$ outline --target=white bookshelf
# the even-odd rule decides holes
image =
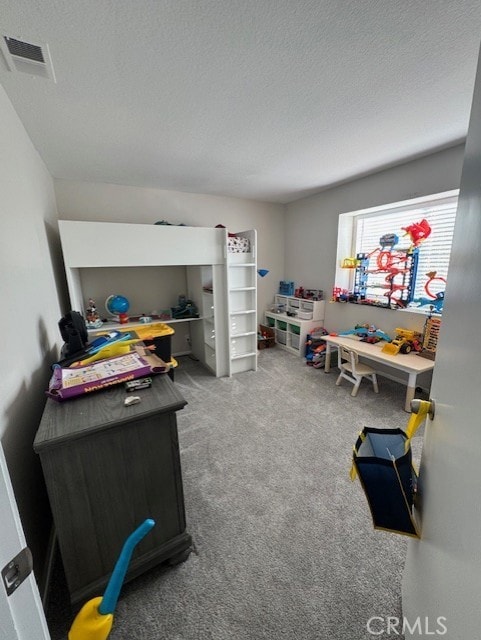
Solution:
[[[318,301],[301,299],[293,296],[276,295],[271,311],[265,311],[265,324],[275,329],[276,345],[300,357],[305,357],[305,347],[307,336],[313,329],[323,326],[325,314],[325,300]]]

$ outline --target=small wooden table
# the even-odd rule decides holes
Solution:
[[[323,337],[326,343],[326,350],[325,371],[327,374],[330,370],[331,353],[332,348],[342,345],[358,353],[360,357],[380,363],[384,365],[404,372],[408,374],[408,379],[404,410],[410,413],[411,409],[410,405],[415,393],[417,375],[425,372],[430,371],[434,368],[434,361],[421,357],[415,353],[391,355],[382,352],[382,348],[385,343],[384,341],[374,344],[363,342],[356,336],[332,336],[328,335]]]

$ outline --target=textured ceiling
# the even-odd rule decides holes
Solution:
[[[1,59],[0,81],[53,177],[242,197],[275,202],[288,202],[336,184],[460,142],[466,135],[481,33],[481,1],[452,0],[84,0],[77,3],[64,0],[0,0],[0,34],[35,42],[48,43],[58,83],[9,71]]]

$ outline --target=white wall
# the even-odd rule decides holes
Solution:
[[[258,267],[269,269],[269,274],[263,278],[258,277],[258,307],[261,312],[272,300],[280,282],[284,277],[284,206],[241,199],[187,193],[157,189],[140,188],[108,184],[97,184],[63,180],[55,180],[55,187],[59,218],[69,220],[151,223],[164,220],[170,223],[204,227],[214,227],[218,224],[223,224],[231,232],[257,228],[258,250]]]
[[[285,260],[286,278],[308,287],[324,289],[326,300],[330,298],[335,281],[338,215],[348,212],[459,188],[464,145],[454,147],[408,163],[339,186],[287,205],[285,230],[286,246],[286,256]],[[371,322],[390,334],[398,326],[420,330],[424,322],[424,315],[395,311],[351,304],[327,304],[325,325],[330,331],[350,329],[357,323]]]
[[[57,213],[52,179],[26,133],[2,87],[0,86],[0,298],[3,302],[0,317],[0,334],[2,343],[0,363],[0,394],[2,405],[0,421],[0,433],[27,541],[33,552],[38,578],[42,567],[47,539],[50,531],[50,519],[38,457],[33,452],[32,445],[46,399],[45,392],[50,374],[50,364],[57,358],[58,346],[61,341],[57,323],[61,316],[57,290],[61,292],[63,284],[58,251],[55,247],[57,235]]]

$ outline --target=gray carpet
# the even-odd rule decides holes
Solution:
[[[407,539],[403,536],[373,530],[369,510],[359,483],[349,481],[349,471],[353,444],[362,426],[405,427],[409,415],[403,411],[405,387],[380,377],[380,393],[375,395],[369,382],[363,381],[357,399],[350,396],[352,386],[346,381],[335,387],[336,374],[314,369],[289,353],[276,348],[259,351],[259,371],[242,373],[230,378],[216,379],[188,357],[181,358],[174,380],[189,404],[177,414],[188,529],[196,547],[186,562],[173,568],[156,568],[123,587],[110,640],[288,640],[358,640],[389,637],[369,634],[365,625],[371,616],[400,616],[400,586]],[[69,607],[61,606],[61,575],[52,590],[52,604],[47,613],[53,640],[64,639],[71,620]],[[421,439],[418,435],[414,448],[419,450]]]

